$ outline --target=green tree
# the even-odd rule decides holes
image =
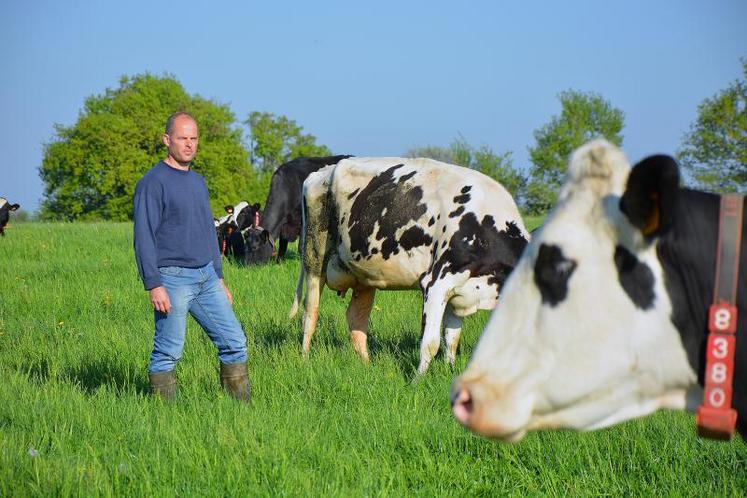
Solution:
[[[219,104],[196,95],[189,95],[173,76],[156,77],[149,74],[122,77],[117,88],[87,98],[74,126],[55,125],[56,137],[45,146],[44,156],[39,172],[45,187],[40,214],[43,219],[78,220],[126,220],[132,218],[132,198],[136,182],[145,172],[167,154],[162,142],[165,121],[172,112],[179,110],[190,112],[196,119],[200,128],[200,146],[193,164],[194,169],[205,176],[215,214],[222,211],[222,206],[240,200],[253,181],[254,173],[248,161],[247,153],[241,142],[241,128],[234,128],[235,117],[226,104]]]
[[[498,181],[518,200],[523,196],[526,183],[526,177],[513,167],[512,152],[496,153],[487,145],[476,148],[469,144],[464,137],[460,135],[452,141],[448,148],[437,146],[416,147],[409,149],[406,153],[406,157],[426,157],[453,164],[474,169]]]
[[[273,113],[253,111],[244,122],[250,129],[250,150],[252,163],[262,172],[271,173],[281,164],[298,157],[326,156],[331,154],[330,149],[323,145],[316,145],[316,139],[312,134],[302,134],[303,127],[299,125],[293,120],[281,115],[276,117]]]
[[[734,192],[743,193],[747,192],[747,59],[742,59],[743,79],[734,81],[729,87],[710,98],[705,99],[698,108],[698,117],[684,137],[682,146],[678,153],[678,157],[682,165],[692,176],[695,186],[707,190],[718,192]]]
[[[496,153],[488,145],[483,145],[478,148],[471,146],[463,137],[459,136],[452,143],[450,148],[456,164],[474,169],[494,179],[503,185],[512,195],[520,205],[525,195],[526,177],[513,166],[512,151],[507,151],[503,153]]]
[[[419,147],[414,147],[407,150],[404,157],[413,158],[417,158],[421,157],[428,158],[451,164],[453,164],[454,160],[452,152],[450,148],[438,146],[430,145],[429,146]]]
[[[623,139],[621,134],[624,124],[624,112],[615,108],[599,94],[568,90],[559,94],[562,110],[560,116],[553,116],[550,122],[534,132],[536,145],[529,148],[530,158],[533,164],[530,170],[530,179],[526,189],[525,209],[531,214],[541,214],[550,209],[557,202],[557,195],[566,171],[568,158],[575,149],[591,139],[602,137],[620,146]]]

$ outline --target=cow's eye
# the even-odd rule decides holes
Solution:
[[[550,306],[555,307],[566,298],[568,291],[568,281],[577,266],[576,262],[566,257],[558,246],[545,244],[541,244],[535,264],[534,273],[534,280],[540,291],[543,303],[549,304]]]

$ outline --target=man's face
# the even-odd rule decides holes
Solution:
[[[169,155],[181,164],[185,165],[192,161],[197,152],[199,136],[196,122],[188,116],[179,116],[175,119],[172,131],[168,134],[164,134],[163,141],[169,150]]]

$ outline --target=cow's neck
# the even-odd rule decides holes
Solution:
[[[702,387],[705,364],[705,343],[707,335],[707,313],[713,298],[719,219],[720,199],[717,195],[682,189],[676,201],[673,228],[660,239],[657,250],[664,271],[666,288],[672,303],[672,322],[679,331],[691,365],[698,375],[698,382]],[[738,328],[735,361],[733,405],[739,413],[737,425],[744,438],[747,433],[747,253],[744,242],[740,262],[740,276],[738,284]],[[743,228],[743,239],[747,232]]]

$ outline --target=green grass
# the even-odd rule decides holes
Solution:
[[[234,295],[236,312],[248,336],[253,395],[252,407],[232,401],[219,388],[215,349],[194,321],[190,323],[184,357],[178,368],[180,399],[171,406],[149,396],[146,369],[152,341],[152,313],[134,266],[130,224],[56,224],[16,223],[0,245],[0,496],[134,495],[143,496],[359,496],[638,495],[743,496],[747,494],[747,448],[739,438],[727,444],[697,439],[691,414],[666,412],[594,433],[554,432],[532,433],[517,445],[505,445],[480,438],[462,429],[450,415],[448,396],[451,381],[465,366],[488,315],[483,312],[466,319],[456,370],[449,369],[440,354],[423,380],[411,385],[418,358],[421,296],[416,292],[379,292],[371,317],[371,365],[361,365],[348,342],[344,314],[346,301],[328,290],[324,292],[319,325],[308,361],[300,356],[300,322],[286,319],[300,265],[295,251],[286,263],[250,269],[226,265],[226,279]]]

